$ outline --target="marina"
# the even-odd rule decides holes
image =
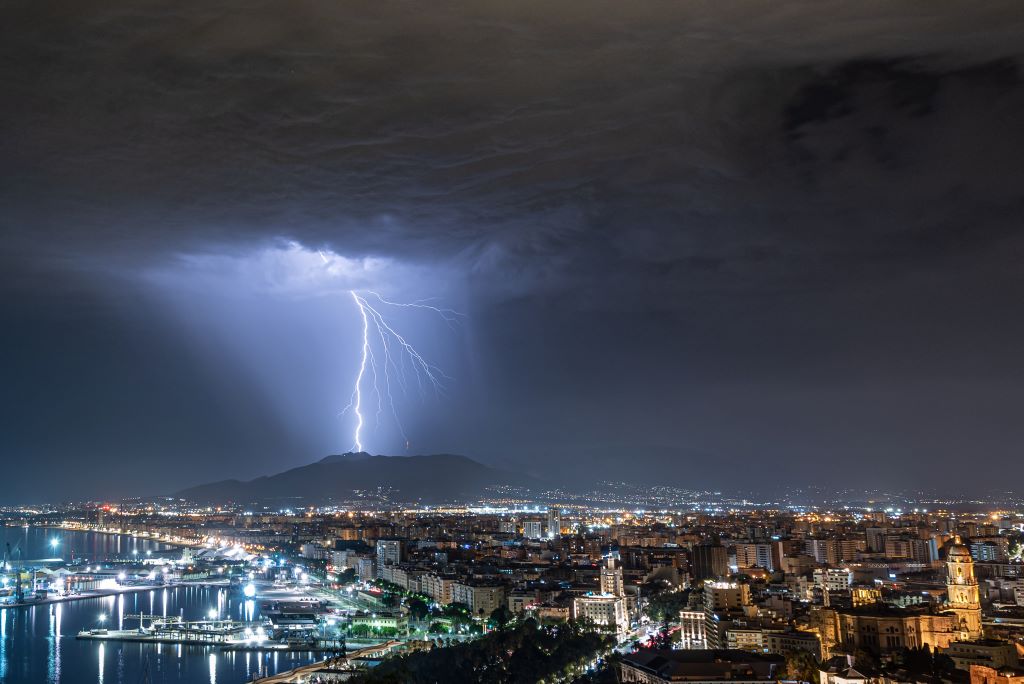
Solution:
[[[231,620],[204,620],[186,621],[177,616],[147,615],[143,613],[136,615],[128,615],[124,617],[126,623],[138,620],[139,626],[135,629],[123,630],[109,630],[102,627],[79,631],[77,639],[107,641],[129,641],[149,643],[222,645],[227,644],[243,644],[266,640],[266,633],[262,622],[247,622]]]
[[[131,629],[109,629],[97,627],[80,631],[76,638],[82,640],[184,645],[189,646],[199,645],[216,646],[222,651],[290,651],[336,653],[344,648],[344,642],[333,639],[321,639],[313,636],[285,639],[272,639],[276,629],[275,623],[269,618],[261,621],[244,621],[228,619],[183,621],[180,617],[141,614],[124,616],[124,624],[138,623],[138,627]]]
[[[87,682],[102,684],[135,684],[146,671],[150,681],[190,684],[238,684],[322,660],[326,649],[295,644],[222,639],[216,629],[209,640],[194,632],[150,638],[139,634],[139,615],[147,616],[142,624],[149,629],[155,619],[166,620],[168,627],[180,621],[183,629],[193,629],[209,622],[223,626],[270,624],[261,611],[261,601],[231,590],[226,582],[200,581],[162,586],[129,586],[118,590],[68,596],[17,606],[0,606],[0,680],[6,684],[77,684]],[[175,550],[157,542],[119,535],[64,531],[60,533],[60,551],[70,557],[113,561]],[[0,543],[20,544],[27,558],[45,558],[55,533],[51,528],[0,528]],[[177,636],[196,637],[178,640]]]

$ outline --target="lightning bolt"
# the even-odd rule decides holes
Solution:
[[[357,452],[362,452],[362,444],[360,438],[360,434],[364,424],[362,413],[362,384],[368,362],[370,358],[371,350],[369,339],[369,323],[366,311],[359,303],[359,298],[354,291],[351,293],[359,309],[362,320],[362,333],[363,341],[361,349],[361,360],[351,400],[346,410],[351,407],[356,417],[356,425],[354,435],[354,447]]]
[[[421,300],[409,303],[401,303],[387,300],[375,291],[368,291],[368,294],[372,296],[385,305],[403,308],[411,308],[427,310],[438,314],[445,322],[450,324],[460,322],[466,315],[452,309],[436,307],[425,303],[432,300]]]
[[[376,292],[367,291],[365,295],[352,289],[350,294],[359,312],[362,323],[362,341],[359,366],[349,403],[342,412],[342,416],[351,410],[356,419],[353,440],[355,451],[363,451],[362,433],[367,424],[364,415],[364,386],[369,372],[373,394],[377,396],[376,422],[378,426],[385,407],[389,408],[396,426],[408,446],[408,439],[398,413],[392,388],[392,380],[400,388],[403,394],[408,392],[411,374],[422,400],[430,390],[437,396],[444,395],[444,380],[451,380],[442,370],[425,359],[408,340],[391,326],[377,307],[385,307],[425,310],[435,314],[451,327],[460,322],[465,316],[454,310],[430,305],[427,300],[405,303],[388,300]],[[367,299],[372,298],[376,307]]]

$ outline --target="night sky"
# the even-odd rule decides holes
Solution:
[[[1019,0],[973,3],[785,1],[351,1],[11,0],[0,23],[0,422],[1,502],[155,494],[214,479],[272,473],[352,448],[350,397],[362,340],[349,289],[372,290],[399,301],[426,300],[467,314],[453,327],[421,310],[397,310],[389,321],[450,376],[443,394],[398,398],[410,449],[389,419],[363,436],[368,451],[387,454],[454,452],[557,482],[582,477],[780,491],[796,484],[979,493],[1011,486],[1024,475],[1024,14]]]

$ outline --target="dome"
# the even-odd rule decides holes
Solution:
[[[971,555],[969,550],[966,546],[962,544],[959,536],[955,536],[952,545],[949,546],[947,552],[947,558],[950,560],[958,559],[963,560],[971,560]]]

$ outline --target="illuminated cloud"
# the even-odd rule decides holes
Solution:
[[[269,246],[262,246],[246,252],[236,249],[230,252],[192,253],[177,255],[168,262],[146,270],[141,276],[160,287],[190,289],[203,291],[233,289],[279,297],[302,297],[335,295],[353,290],[380,286],[383,280],[399,283],[412,278],[411,270],[390,258],[369,257],[351,258],[339,255],[327,249],[310,249],[296,242],[283,240]]]

